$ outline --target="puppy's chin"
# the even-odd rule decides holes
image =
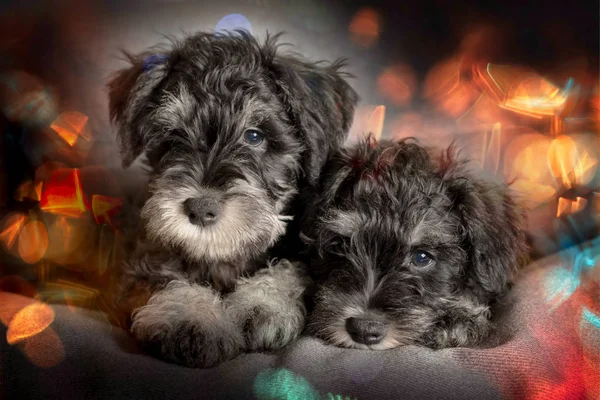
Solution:
[[[183,208],[183,201],[198,194],[197,190],[183,188],[168,191],[157,191],[148,199],[141,212],[148,238],[166,247],[177,248],[189,261],[220,262],[233,262],[237,260],[249,260],[262,254],[275,243],[278,238],[285,233],[286,227],[285,217],[279,216],[275,211],[273,206],[264,201],[261,191],[236,191],[228,192],[218,221],[207,227],[200,227],[191,223]]]

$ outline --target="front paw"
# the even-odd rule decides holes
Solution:
[[[243,344],[243,339],[240,331],[224,312],[218,296],[209,289],[198,285],[192,285],[183,281],[172,282],[164,289],[154,294],[147,304],[134,312],[131,330],[135,338],[150,352],[168,361],[189,367],[211,367],[217,365],[238,355]]]
[[[493,326],[490,320],[490,314],[488,306],[479,306],[473,305],[471,309],[455,310],[449,313],[440,322],[438,327],[435,331],[433,348],[461,347],[470,347],[479,345],[489,336]]]
[[[306,313],[302,296],[306,286],[306,278],[299,267],[285,260],[260,271],[252,278],[239,280],[235,290],[224,300],[228,312],[244,335],[246,351],[276,350],[288,344],[299,336],[304,327]]]
[[[280,302],[277,304],[261,304],[247,310],[239,319],[239,326],[243,332],[245,340],[245,350],[250,351],[276,350],[285,346],[297,338],[303,330],[305,317],[303,310],[296,305],[292,304],[284,304]]]

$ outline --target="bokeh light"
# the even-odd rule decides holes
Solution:
[[[368,121],[367,126],[367,133],[372,134],[372,138],[377,142],[381,139],[384,126],[386,108],[382,105],[378,105],[375,109],[371,114]]]
[[[580,197],[576,197],[575,201],[562,197],[558,197],[558,203],[556,217],[559,218],[566,215],[573,214],[582,211],[586,207],[588,202],[587,199]]]
[[[509,91],[507,98],[502,106],[523,114],[539,118],[545,115],[550,116],[557,114],[566,102],[566,95],[562,93],[560,89],[550,82],[541,77],[534,76],[526,79],[518,84],[514,90]]]
[[[352,40],[358,45],[364,47],[370,47],[374,45],[379,37],[381,28],[381,16],[379,12],[371,8],[363,8],[356,12],[351,21],[348,29]]]
[[[2,231],[0,233],[0,240],[2,243],[3,247],[7,252],[12,253],[13,246],[16,244],[16,241],[21,230],[27,219],[27,217],[24,213],[16,212],[10,214],[5,218]]]
[[[71,146],[74,146],[80,136],[89,141],[91,138],[91,134],[87,124],[89,118],[81,113],[72,111],[70,112],[62,112],[50,126],[61,138]]]
[[[548,152],[548,164],[555,179],[567,188],[571,188],[576,185],[585,185],[594,177],[596,170],[597,160],[589,155],[584,149],[581,154],[574,139],[566,135],[561,135],[552,140]]]
[[[459,118],[465,114],[481,96],[481,93],[475,85],[463,77],[463,72],[465,65],[463,56],[455,56],[436,65],[426,76],[423,86],[423,96],[436,106],[439,111],[444,114],[455,118]]]
[[[94,233],[90,226],[89,219],[76,219],[67,217],[60,215],[55,215],[47,217],[49,245],[45,258],[64,266],[79,267],[76,269],[84,269],[88,265],[85,260],[93,250],[94,242]]]
[[[304,378],[285,368],[268,369],[261,372],[256,376],[253,386],[253,392],[258,400],[320,400],[321,397],[318,391]]]
[[[502,136],[503,132],[502,128],[502,124],[498,122],[492,126],[491,132],[487,132],[482,136],[483,140],[481,147],[481,152],[478,159],[481,167],[492,174],[496,174],[499,169],[501,158],[502,144]]]
[[[224,33],[233,31],[241,29],[246,31],[252,34],[252,26],[248,18],[241,14],[235,13],[237,14],[230,14],[225,16],[218,21],[215,27],[215,33]]]
[[[596,315],[586,308],[583,308],[583,316],[584,320],[595,327],[595,328],[600,329],[600,316]]]
[[[35,201],[39,201],[41,197],[41,193],[43,184],[43,182],[34,182],[30,180],[23,182],[18,188],[14,195],[15,200],[23,202],[26,199],[34,200]]]
[[[13,344],[38,334],[48,327],[53,322],[55,314],[53,309],[45,303],[36,302],[25,307],[18,312],[16,314],[9,323],[6,336],[8,344]]]
[[[35,264],[43,258],[48,248],[48,234],[44,223],[40,221],[29,221],[21,230],[19,234],[18,248],[19,254],[23,261],[29,264]]]
[[[40,206],[41,210],[51,213],[73,217],[80,217],[86,210],[80,180],[79,169],[58,169],[53,172],[50,180],[44,186],[40,202]]]
[[[94,194],[92,197],[92,210],[96,223],[101,224],[107,224],[112,226],[112,219],[120,210],[124,203],[124,200],[120,198],[115,198],[98,194]]]
[[[57,101],[55,93],[51,88],[46,86],[40,79],[24,71],[7,71],[0,74],[0,106],[7,119],[31,128],[39,128],[48,125],[55,117],[57,113]]]
[[[377,89],[380,95],[397,106],[405,106],[410,103],[416,90],[417,82],[415,74],[410,66],[404,64],[400,64],[395,66],[389,67],[384,70],[377,80]]]

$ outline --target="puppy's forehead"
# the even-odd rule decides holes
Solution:
[[[330,225],[330,229],[343,236],[354,236],[361,231],[365,236],[390,238],[393,244],[400,243],[407,246],[431,245],[455,242],[459,225],[458,217],[452,212],[452,203],[445,182],[431,170],[405,168],[402,163],[391,165],[385,176],[375,177],[367,174],[348,176],[346,182],[340,184],[334,201],[324,219]]]
[[[458,219],[455,215],[444,209],[437,209],[426,206],[419,206],[414,204],[404,209],[401,205],[390,203],[371,203],[371,210],[366,209],[367,205],[363,204],[357,208],[347,209],[333,209],[323,218],[323,222],[336,234],[347,237],[381,238],[380,243],[384,248],[386,243],[396,248],[398,244],[410,247],[434,247],[440,245],[452,244],[457,242]]]
[[[170,129],[179,129],[186,128],[185,124],[200,123],[207,125],[213,122],[220,122],[227,120],[242,125],[247,125],[251,123],[259,123],[263,114],[269,111],[268,105],[265,100],[248,94],[225,92],[219,94],[215,88],[207,88],[201,90],[183,81],[179,81],[174,85],[164,90],[157,108],[156,119]]]

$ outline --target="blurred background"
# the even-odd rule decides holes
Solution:
[[[534,259],[587,241],[599,235],[600,211],[600,181],[599,6],[597,1],[558,2],[526,1],[325,1],[311,0],[179,1],[173,0],[117,1],[60,1],[24,1],[0,4],[0,290],[18,292],[47,301],[62,301],[69,305],[106,309],[101,291],[110,284],[110,273],[119,257],[122,241],[119,219],[124,194],[145,179],[138,165],[123,172],[108,119],[106,82],[111,73],[124,66],[119,49],[137,52],[164,40],[164,35],[179,36],[201,30],[246,28],[261,39],[268,32],[288,32],[284,39],[312,60],[348,57],[353,86],[362,97],[351,133],[350,142],[369,130],[385,138],[417,137],[442,147],[454,140],[489,173],[512,184],[527,206]]]

